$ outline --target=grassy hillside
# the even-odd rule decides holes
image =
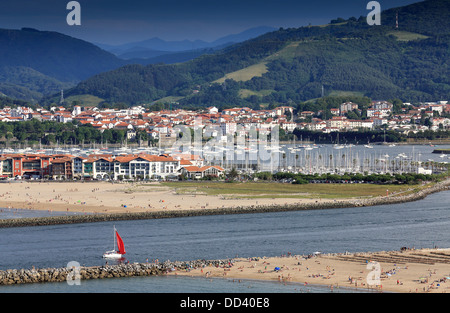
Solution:
[[[411,5],[382,12],[382,26],[368,26],[365,17],[355,18],[320,26],[281,29],[224,49],[216,53],[205,55],[188,62],[172,65],[128,66],[90,78],[68,92],[69,95],[91,94],[111,102],[140,103],[153,101],[170,96],[178,98],[181,106],[208,106],[212,104],[221,107],[238,105],[257,106],[263,103],[277,103],[298,102],[320,97],[323,85],[327,94],[356,94],[378,99],[400,98],[405,101],[444,100],[450,93],[450,48],[450,0],[428,0]],[[400,28],[395,30],[395,16],[399,14]],[[193,93],[194,89],[201,92]]]
[[[95,96],[89,95],[75,95],[77,96],[73,96],[67,97],[65,99],[66,103],[72,104],[73,103],[77,105],[88,106],[97,106],[105,100]]]
[[[225,76],[213,82],[214,83],[222,83],[229,79],[240,82],[241,81],[245,81],[243,82],[250,80],[255,77],[260,77],[264,74],[268,72],[267,66],[267,62],[263,62],[265,61],[252,65],[240,70],[226,74]]]
[[[426,39],[430,37],[428,36],[416,33],[412,33],[412,32],[394,30],[387,33],[387,35],[392,35],[396,37],[398,41],[408,41]]]

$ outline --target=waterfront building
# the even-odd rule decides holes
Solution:
[[[74,159],[70,156],[66,156],[62,157],[59,157],[51,161],[51,175],[55,180],[64,179],[69,179],[73,178],[72,165],[72,159]]]
[[[50,175],[51,164],[52,157],[46,155],[22,154],[5,154],[0,157],[1,169],[1,175],[3,178],[12,177],[42,177]]]
[[[140,154],[138,155],[116,156],[112,162],[113,166],[113,178],[114,180],[127,178],[132,179],[161,179],[176,178],[179,174],[180,164],[180,160],[177,160],[167,155],[156,155]]]
[[[224,170],[222,167],[218,166],[206,166],[202,167],[194,166],[186,166],[181,169],[181,173],[186,177],[192,179],[199,179],[210,176],[213,177],[219,177],[223,175],[224,174]]]

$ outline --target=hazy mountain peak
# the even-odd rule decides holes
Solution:
[[[255,27],[236,34],[231,34],[220,38],[211,42],[204,41],[199,39],[195,40],[190,40],[186,39],[182,40],[164,40],[158,37],[153,37],[146,40],[139,41],[113,46],[112,45],[96,44],[100,47],[117,55],[120,55],[129,52],[138,47],[153,50],[176,52],[208,48],[212,48],[226,44],[231,44],[241,42],[258,36],[271,31],[275,30],[275,28],[266,26],[261,26],[259,27]]]

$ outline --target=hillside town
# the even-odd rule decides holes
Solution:
[[[192,129],[198,127],[202,129],[203,138],[214,138],[218,141],[226,142],[229,134],[245,137],[250,128],[256,129],[259,133],[270,133],[276,126],[291,134],[295,129],[304,129],[326,133],[351,131],[364,129],[369,130],[380,129],[396,131],[404,134],[426,130],[449,130],[450,120],[447,116],[450,111],[450,106],[447,102],[425,103],[418,106],[406,105],[399,114],[393,114],[393,104],[386,101],[374,101],[367,111],[367,118],[358,120],[350,118],[349,112],[356,112],[360,109],[357,103],[347,102],[343,103],[336,109],[331,109],[331,118],[322,121],[320,112],[304,111],[295,113],[295,108],[290,106],[282,106],[269,110],[253,110],[249,108],[233,108],[220,111],[213,106],[200,111],[193,111],[180,109],[151,112],[140,106],[120,110],[116,109],[100,109],[93,107],[74,106],[72,112],[61,106],[47,110],[40,108],[34,110],[28,107],[4,108],[0,111],[0,122],[24,121],[35,119],[41,121],[53,121],[64,123],[76,121],[81,125],[90,125],[101,132],[107,129],[121,129],[126,131],[128,141],[135,141],[137,131],[144,131],[155,141],[174,142],[179,136],[179,124]],[[95,149],[88,153],[80,154],[75,151],[54,151],[50,153],[44,150],[37,153],[33,151],[19,151],[4,149],[0,157],[0,179],[32,178],[58,179],[143,180],[154,179],[161,180],[179,179],[181,176],[186,179],[201,179],[207,177],[223,177],[226,167],[220,156],[220,164],[204,161],[205,155],[178,151],[165,152],[160,149],[153,151],[145,150],[132,152],[122,147],[114,151]],[[331,167],[335,171],[336,165],[328,164],[328,171]],[[425,117],[429,123],[422,123]],[[298,157],[293,161],[296,166]]]
[[[323,112],[304,111],[295,113],[295,108],[291,106],[282,106],[271,109],[254,110],[246,107],[225,109],[219,111],[217,107],[212,106],[205,109],[196,111],[180,109],[172,110],[150,111],[141,106],[137,106],[126,109],[101,109],[93,107],[75,105],[71,111],[63,106],[52,107],[48,110],[42,108],[32,109],[28,107],[6,107],[0,110],[0,121],[4,122],[25,121],[33,119],[41,121],[54,121],[64,123],[76,121],[81,125],[90,125],[101,131],[108,129],[116,129],[127,130],[127,140],[134,140],[137,130],[146,131],[150,138],[157,140],[164,137],[175,137],[177,133],[174,129],[176,125],[184,125],[188,127],[199,126],[203,128],[203,137],[217,137],[236,131],[236,124],[246,127],[255,127],[259,132],[269,131],[277,125],[288,134],[297,128],[326,133],[359,130],[373,130],[381,127],[404,134],[415,133],[427,130],[435,131],[440,130],[448,130],[450,126],[450,104],[446,101],[422,103],[418,105],[405,104],[398,113],[393,113],[393,104],[387,101],[372,101],[371,105],[367,110],[367,117],[363,119],[352,119],[348,113],[361,111],[357,103],[347,102],[343,103],[337,108],[330,110],[332,116],[328,119],[322,119]],[[202,125],[197,125],[200,118]]]

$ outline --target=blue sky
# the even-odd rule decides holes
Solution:
[[[369,0],[349,0],[345,1],[329,0],[184,0],[78,0],[81,6],[81,26],[67,26],[66,17],[69,12],[65,7],[70,0],[2,0],[0,4],[0,28],[18,29],[24,27],[32,27],[41,30],[58,31],[87,41],[110,44],[119,44],[156,37],[168,40],[198,39],[212,41],[223,36],[240,32],[250,28],[259,26],[286,27],[299,27],[310,24],[317,25],[324,24],[337,17],[366,16],[369,12],[366,7]],[[420,0],[379,0],[382,10],[418,2]]]

